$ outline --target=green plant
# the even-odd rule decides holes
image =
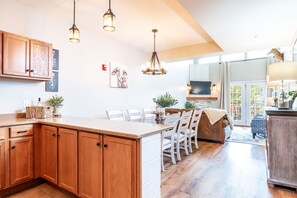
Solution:
[[[185,104],[185,108],[188,109],[195,109],[196,107],[194,102],[192,101],[186,101]]]
[[[52,96],[49,100],[47,100],[48,105],[52,106],[53,107],[61,107],[63,106],[64,98],[61,96],[60,96],[54,95],[56,96]]]
[[[170,107],[177,104],[179,102],[171,96],[167,91],[164,95],[160,95],[159,97],[155,98],[153,98],[153,101],[159,106],[163,108],[168,107]]]
[[[292,101],[294,102],[294,101],[297,96],[297,91],[289,91],[288,95],[292,97]]]

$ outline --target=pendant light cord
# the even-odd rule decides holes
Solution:
[[[73,24],[75,24],[75,11],[76,5],[75,4],[76,4],[75,0],[74,0],[74,6],[73,19]]]
[[[111,10],[111,0],[109,0],[109,10]]]

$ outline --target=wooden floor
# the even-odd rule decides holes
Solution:
[[[268,198],[272,197],[281,198],[286,198],[297,197],[297,193],[295,189],[273,188],[268,188],[266,181],[265,147],[256,145],[228,142],[223,145],[215,143],[205,142],[199,142],[199,150],[194,152],[192,155],[183,157],[181,162],[178,162],[177,165],[173,165],[168,161],[165,165],[165,171],[162,175],[162,198],[186,198],[190,197],[195,198]]]
[[[177,163],[177,165],[172,165],[168,159],[165,165],[166,170],[162,175],[162,198],[250,198],[268,198],[272,197],[279,198],[290,198],[297,197],[297,193],[294,189],[276,188],[268,188],[266,181],[265,147],[261,146],[237,143],[228,142],[223,145],[215,143],[205,142],[199,142],[199,150],[188,156],[182,156],[182,161]],[[48,198],[46,197],[58,198],[71,197],[70,195],[60,191],[47,184],[43,184],[34,188],[12,196],[12,198]]]

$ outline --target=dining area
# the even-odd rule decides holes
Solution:
[[[160,166],[163,173],[165,170],[164,162],[165,158],[169,158],[173,166],[178,162],[182,160],[181,153],[183,151],[187,157],[192,154],[194,149],[198,150],[199,147],[198,142],[198,128],[200,119],[202,114],[202,110],[185,110],[178,112],[171,113],[169,108],[169,110],[161,111],[150,108],[141,108],[139,109],[127,109],[126,111],[120,110],[106,110],[107,119],[112,120],[126,122],[133,122],[152,123],[158,125],[165,125],[168,129],[162,131],[161,136],[160,146],[161,154],[161,162]]]

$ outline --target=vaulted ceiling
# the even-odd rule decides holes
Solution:
[[[99,36],[103,35],[132,46],[146,52],[151,52],[153,48],[153,35],[151,31],[154,27],[158,29],[157,38],[157,49],[165,60],[193,57],[205,54],[221,52],[239,52],[257,49],[263,49],[291,45],[297,35],[297,27],[296,23],[297,13],[297,0],[291,0],[217,0],[123,0],[112,0],[112,9],[116,16],[116,31],[111,33],[102,31],[102,15],[107,11],[108,5],[108,0],[76,0],[77,14],[77,25],[82,33],[86,29],[97,32]],[[33,7],[46,13],[60,18],[70,25],[64,29],[68,29],[72,23],[72,18],[73,0],[17,0],[25,5]]]

